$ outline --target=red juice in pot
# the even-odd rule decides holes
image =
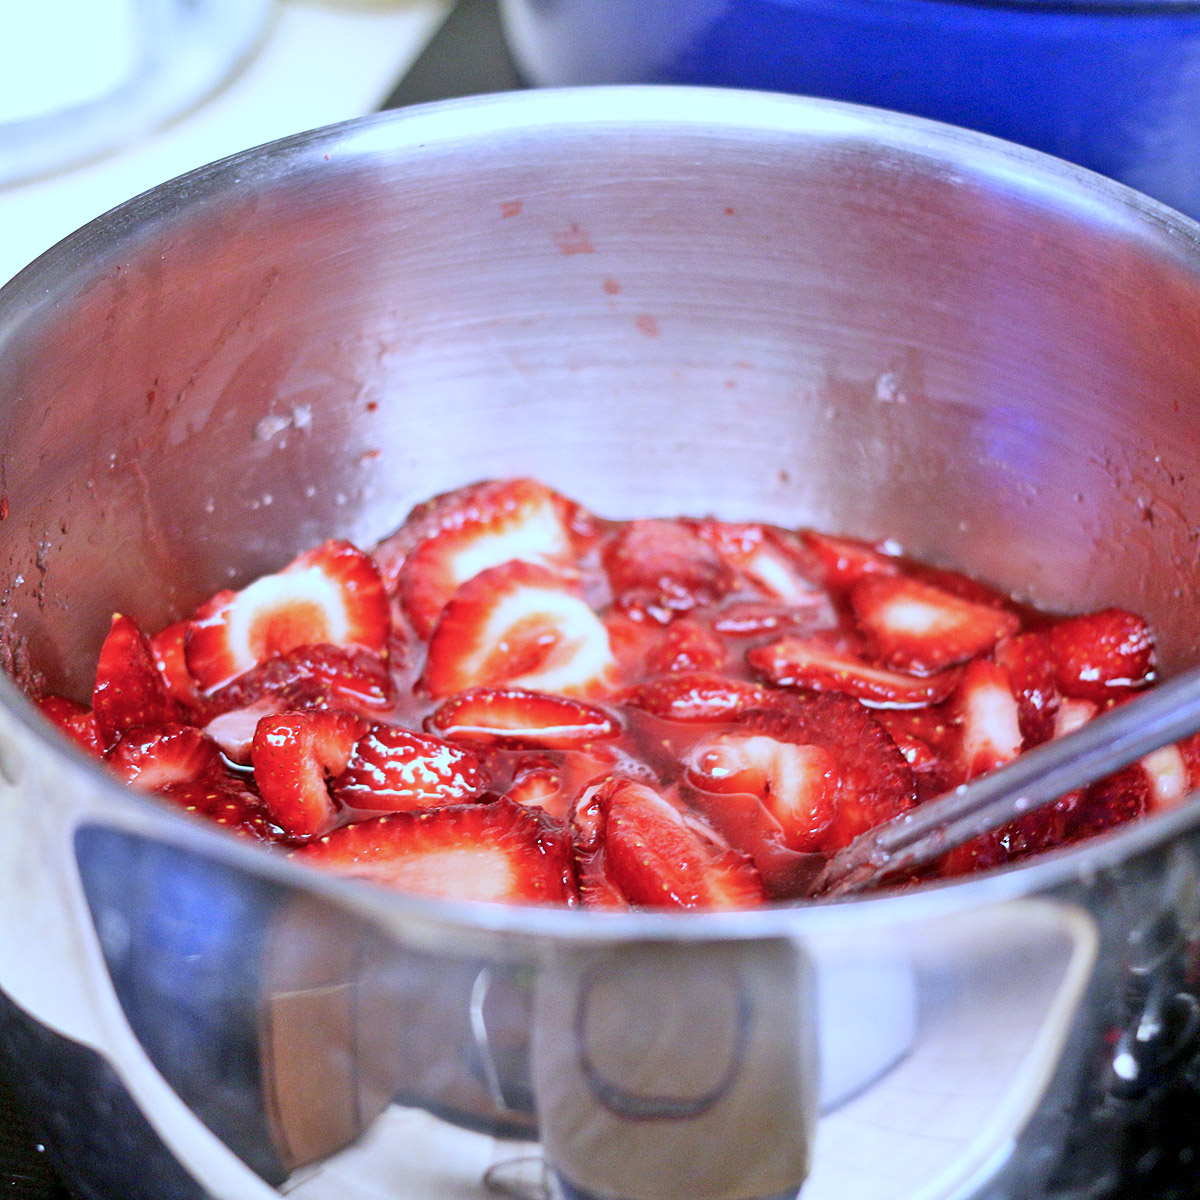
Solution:
[[[48,696],[42,711],[129,784],[312,863],[402,889],[446,897],[601,908],[740,908],[803,897],[819,864],[863,831],[1072,729],[1154,682],[1154,641],[1143,618],[1116,608],[1064,619],[1033,611],[973,579],[906,559],[891,547],[776,526],[698,518],[606,521],[534,480],[480,482],[425,502],[370,553],[332,540],[238,591],[220,591],[189,617],[147,638],[128,617],[116,616],[99,658],[91,708]],[[936,871],[944,876],[1005,864],[1172,805],[1200,783],[1200,741],[1176,745],[947,855]]]

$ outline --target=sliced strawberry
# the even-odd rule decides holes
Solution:
[[[96,726],[96,721],[90,708],[65,698],[56,696],[47,696],[36,703],[42,714],[84,750],[98,757],[104,754],[104,745]]]
[[[716,633],[729,637],[743,637],[785,631],[800,635],[808,635],[836,626],[836,617],[826,592],[812,592],[803,601],[797,600],[789,604],[763,601],[732,601],[720,608],[712,617],[712,628]]]
[[[999,590],[960,572],[919,562],[906,562],[904,572],[918,580],[966,601],[994,608],[1011,609],[1011,599]]]
[[[848,844],[856,835],[910,808],[915,802],[914,774],[890,736],[859,703],[842,695],[794,696],[784,706],[737,715],[727,736],[760,737],[764,740],[741,743],[740,752],[747,760],[758,759],[761,782],[755,793],[767,804],[769,792],[780,788],[783,794],[768,801],[777,819],[794,822],[784,826],[790,846],[807,851],[832,852]],[[792,759],[787,751],[767,745],[772,741],[782,746],[811,747],[824,752],[824,756],[806,755]],[[704,744],[692,751],[692,762],[699,765],[705,752]],[[754,771],[747,765],[747,781]],[[690,781],[700,782],[694,772]]]
[[[604,869],[604,857],[602,853],[591,855],[576,855],[576,869],[581,907],[591,910],[613,912],[629,911],[631,905],[629,899],[623,894]]]
[[[186,641],[186,668],[206,692],[212,692],[266,660],[303,646],[318,644],[354,646],[382,655],[388,643],[390,615],[381,577],[372,559],[346,541],[330,541],[302,555],[278,573],[261,577],[239,592],[221,591],[197,611],[191,622]]]
[[[950,714],[945,706],[936,708],[898,710],[894,709],[877,710],[873,714],[878,721],[900,745],[904,738],[915,739],[928,746],[937,757],[944,758],[954,754],[959,740],[959,731],[955,714]]]
[[[356,712],[370,719],[376,718],[392,706],[394,699],[392,682],[386,665],[376,653],[361,648],[319,644],[300,646],[264,661],[206,698],[201,706],[202,718],[208,722],[221,715],[269,701],[274,702],[278,711],[289,709],[335,708]]]
[[[162,676],[170,695],[186,707],[194,706],[199,701],[200,695],[195,681],[188,670],[185,653],[185,644],[190,622],[185,620],[172,624],[150,638],[149,643],[156,665]]]
[[[571,815],[571,822],[574,833],[574,843],[577,850],[585,854],[599,853],[604,849],[605,813],[600,801],[601,796],[608,793],[615,784],[614,779],[604,779],[584,791],[575,802]]]
[[[1058,685],[1066,695],[1082,699],[1101,700],[1147,686],[1155,677],[1155,650],[1153,638],[1145,619],[1121,609],[1112,608],[1061,621],[1046,630]]]
[[[202,816],[241,835],[274,841],[281,832],[270,820],[262,800],[226,771],[217,745],[194,727],[176,724],[129,729],[107,754],[107,765],[120,780],[140,790],[152,792],[180,808]]]
[[[961,714],[961,739],[959,758],[966,779],[970,779],[999,767],[1017,757],[1022,748],[1018,706],[1012,691],[1006,669],[993,662],[977,658],[966,667],[958,698]]]
[[[442,704],[427,720],[428,730],[452,741],[512,748],[563,748],[616,737],[621,732],[619,723],[602,709],[570,698],[509,687],[471,689]]]
[[[807,896],[815,876],[826,860],[825,856],[801,852],[789,847],[783,827],[757,796],[751,793],[721,792],[687,789],[687,801],[730,845],[748,855],[759,873],[769,896],[774,899],[786,899]]]
[[[964,600],[943,590],[908,577],[862,579],[850,592],[850,601],[860,627],[882,659],[890,666],[925,674],[954,665],[990,650],[1000,638],[1017,633],[1020,620],[1012,613]]]
[[[934,768],[939,762],[938,758],[927,744],[909,734],[893,734],[893,739],[901,753],[909,764],[916,771]]]
[[[554,765],[533,765],[515,771],[511,784],[504,794],[511,800],[523,806],[537,807],[560,820],[564,819],[566,812],[566,800],[564,796],[564,780],[561,772]]]
[[[943,861],[938,873],[947,876],[954,876],[998,867],[1053,848],[1068,840],[1072,814],[1080,799],[1080,793],[1072,793],[1048,807],[1027,814],[1000,830],[972,840],[950,852]]]
[[[496,514],[508,511],[515,514],[548,498],[565,524],[572,539],[585,542],[595,536],[597,519],[580,505],[531,478],[513,478],[477,482],[436,496],[415,506],[400,527],[375,547],[374,555],[392,591],[405,560],[421,544],[446,532],[468,526],[489,524]]]
[[[800,536],[804,544],[820,563],[824,586],[838,590],[847,589],[868,576],[893,576],[900,572],[900,564],[895,558],[880,552],[876,547],[860,540],[823,534],[812,530],[801,530]]]
[[[624,770],[629,760],[606,745],[598,745],[585,750],[572,750],[534,756],[525,756],[512,768],[511,782],[505,792],[513,800],[524,805],[535,805],[559,822],[567,823],[579,798],[585,791],[616,771]]]
[[[682,617],[664,627],[641,610],[611,609],[602,617],[621,679],[632,682],[653,674],[721,668],[728,656],[724,642],[707,627],[689,617]]]
[[[1062,840],[1071,840],[1097,835],[1143,815],[1150,809],[1154,801],[1151,780],[1142,764],[1135,763],[1092,785],[1069,814]]]
[[[682,673],[629,688],[622,696],[623,701],[633,707],[663,719],[681,722],[713,722],[725,720],[737,713],[770,705],[779,694],[767,687],[722,676],[700,673]]]
[[[373,811],[397,811],[459,804],[474,799],[482,793],[489,781],[476,755],[447,741],[392,726],[379,725],[373,728],[358,742],[335,786],[338,799],[351,808]]]
[[[400,812],[342,827],[295,852],[301,860],[393,888],[446,899],[524,903],[572,904],[576,897],[569,835],[533,810],[501,798],[493,803],[444,807],[417,812]]]
[[[778,823],[790,848],[803,851],[816,851],[823,846],[823,835],[837,816],[835,799],[838,783],[838,765],[829,751],[819,746],[781,741],[762,733],[722,733],[695,746],[686,760],[690,781],[705,792],[748,793],[757,796]]]
[[[804,606],[814,604],[823,595],[805,572],[805,566],[811,574],[815,564],[795,539],[760,524],[731,523],[710,519],[695,524],[695,532],[713,547],[730,566],[744,578],[749,585],[767,599]]]
[[[140,726],[172,724],[180,720],[180,706],[170,695],[156,666],[149,642],[130,618],[116,613],[100,653],[92,702],[96,728],[104,746],[109,747],[126,731]]]
[[[144,791],[156,792],[170,785],[203,781],[223,777],[225,770],[219,747],[199,730],[187,725],[174,724],[137,728],[127,731],[107,754],[108,767],[123,781]]]
[[[1184,760],[1188,775],[1188,785],[1190,790],[1200,789],[1200,734],[1196,734],[1180,741],[1177,745]]]
[[[579,886],[581,903],[585,908],[612,911],[626,911],[631,907],[630,902],[605,869],[604,838],[605,816],[597,797],[614,783],[612,779],[602,779],[583,791],[571,807],[570,817],[575,855],[575,868]]]
[[[1060,701],[1054,720],[1053,737],[1061,737],[1080,728],[1096,716],[1100,710],[1098,705],[1087,700],[1065,698]]]
[[[229,775],[225,775],[188,782],[167,785],[159,794],[181,809],[204,817],[238,835],[269,841],[280,840],[281,832],[272,822],[261,799],[255,795],[241,782]]]
[[[1037,745],[1053,736],[1056,716],[1062,699],[1055,681],[1054,661],[1047,638],[1040,631],[1004,638],[995,649],[995,661],[1006,669],[1012,690],[1018,702],[1020,726],[1024,742],[1028,746]]]
[[[327,782],[345,772],[357,740],[366,732],[367,722],[355,714],[340,711],[288,712],[260,720],[250,749],[255,781],[274,822],[291,837],[309,838],[327,830],[335,819],[336,809]]]
[[[423,683],[427,693],[436,699],[475,687],[495,687],[505,685],[572,696],[597,695],[611,688],[616,668],[605,627],[574,589],[567,577],[541,566],[515,561],[483,571],[461,587],[446,606],[429,643]]]
[[[734,572],[718,551],[682,521],[653,519],[631,521],[603,549],[602,560],[617,606],[623,609],[645,612],[665,625],[676,614],[715,602],[733,590],[737,581]]]
[[[694,620],[685,617],[675,621],[660,632],[660,638],[646,656],[646,670],[656,674],[716,670],[724,664],[727,656],[724,644],[713,632]]]
[[[402,527],[376,549],[386,580],[395,582],[404,610],[419,638],[428,638],[445,604],[460,586],[482,571],[515,560],[540,564],[573,565],[578,526],[586,515],[573,503],[533,479],[515,479],[479,483],[439,497],[415,510]]]
[[[594,800],[604,819],[604,850],[607,874],[632,903],[655,908],[667,907],[724,909],[752,907],[765,902],[766,894],[761,880],[748,857],[702,837],[675,807],[649,787],[626,779],[614,779],[598,789]]]
[[[1152,811],[1162,811],[1176,807],[1186,798],[1190,791],[1188,767],[1178,746],[1170,745],[1152,752],[1140,760],[1140,764],[1146,775],[1149,787],[1148,808]]]
[[[776,685],[820,692],[837,692],[854,697],[871,708],[905,708],[924,707],[941,702],[952,692],[959,679],[959,672],[953,668],[923,678],[868,665],[858,657],[840,649],[835,641],[819,636],[807,639],[788,637],[748,652],[747,660],[752,667]]]
[[[918,800],[922,802],[939,796],[963,781],[963,773],[957,762],[959,727],[943,707],[912,710],[877,710],[874,715],[892,737],[901,753],[912,768]]]

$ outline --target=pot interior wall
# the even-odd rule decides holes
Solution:
[[[1120,604],[1146,613],[1158,629],[1167,670],[1199,658],[1196,529],[1200,522],[1200,255],[1168,219],[1143,213],[1107,185],[1016,151],[1006,157],[976,140],[797,101],[728,98],[652,120],[594,119],[574,128],[545,113],[462,133],[448,117],[394,117],[218,166],[103,218],[27,272],[0,296],[0,621],[13,668],[43,674],[52,688],[86,696],[97,648],[116,609],[153,629],[330,535],[369,544],[390,530],[417,499],[480,477],[533,473],[608,516],[705,511],[896,540],[913,553],[968,570],[1057,610]],[[754,102],[772,121],[747,122]]]

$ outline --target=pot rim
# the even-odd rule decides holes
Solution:
[[[332,158],[412,155],[494,135],[591,126],[692,128],[724,135],[872,140],[888,150],[912,153],[1035,198],[1042,195],[1061,209],[1086,211],[1091,223],[1122,231],[1200,273],[1200,225],[1159,202],[1076,165],[995,138],[921,118],[839,102],[753,91],[658,85],[621,85],[505,93],[451,100],[357,118],[254,147],[160,184],[105,213],[51,247],[0,289],[0,344],[36,311],[71,291],[72,280],[118,250],[130,233],[162,219],[179,220],[189,209],[241,185],[317,168]],[[1200,803],[1193,801],[1078,845],[1040,855],[1017,866],[922,886],[911,891],[815,903],[801,902],[735,912],[638,912],[611,914],[571,909],[439,900],[388,890],[383,886],[321,870],[228,834],[122,786],[105,768],[52,728],[10,677],[0,671],[0,709],[18,723],[37,748],[62,756],[71,770],[80,771],[102,803],[78,824],[126,828],[171,842],[229,866],[327,897],[391,926],[436,937],[452,931],[577,942],[732,940],[798,936],[919,920],[1040,893],[1096,876],[1200,826]]]

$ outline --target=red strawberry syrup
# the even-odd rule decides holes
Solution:
[[[1155,681],[1153,637],[1141,616],[1115,609],[1065,618],[1033,610],[964,575],[908,560],[890,549],[807,530],[694,518],[606,521],[534,480],[499,480],[434,497],[369,553],[331,541],[238,592],[226,592],[148,641],[128,618],[118,618],[100,656],[92,710],[52,697],[41,710],[86,750],[121,767],[137,747],[142,780],[164,780],[163,799],[326,867],[431,895],[614,908],[737,907],[800,899],[820,863],[863,831],[1132,696]],[[946,876],[1008,864],[1170,805],[1200,784],[1200,758],[1190,745],[1124,771],[952,854],[932,873]],[[167,763],[166,726],[212,742],[192,780],[182,757]],[[314,728],[337,730],[337,750],[313,751]],[[500,804],[491,820],[475,808]]]

